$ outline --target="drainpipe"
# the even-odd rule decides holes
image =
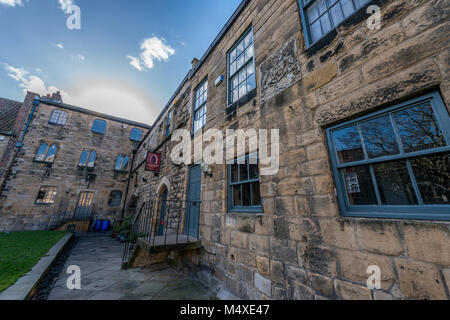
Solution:
[[[125,195],[124,204],[122,210],[121,216],[121,220],[123,220],[128,197],[130,181],[131,181],[131,177],[134,165],[135,156],[137,152],[136,148],[134,151],[133,149],[133,154],[130,168],[128,180]]]
[[[40,102],[40,98],[36,96],[33,103],[33,107],[23,132],[21,137],[17,143],[16,142],[16,147],[19,148],[23,147],[23,141],[33,117],[34,114]]]

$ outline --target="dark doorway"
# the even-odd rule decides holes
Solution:
[[[167,203],[168,191],[166,188],[161,197],[160,217],[158,229],[158,236],[162,236],[164,233],[164,226],[166,222],[165,221],[167,207]]]
[[[191,167],[190,168],[189,178],[188,193],[188,201],[186,210],[185,229],[187,235],[197,237],[199,229],[199,220],[201,192],[201,165],[196,165]]]

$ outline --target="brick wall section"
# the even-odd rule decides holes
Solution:
[[[343,218],[339,212],[324,129],[329,126],[439,88],[447,107],[450,103],[448,6],[444,0],[411,0],[373,1],[380,6],[383,18],[381,30],[368,30],[365,20],[350,19],[338,28],[336,36],[320,48],[305,51],[297,0],[252,0],[198,70],[189,80],[191,91],[208,75],[208,95],[207,128],[280,129],[280,169],[277,175],[261,177],[261,192],[265,214],[227,213],[227,165],[213,165],[213,177],[203,177],[200,231],[203,247],[199,257],[191,254],[183,260],[187,269],[213,289],[224,288],[246,299],[449,299],[450,265],[450,224],[445,222],[354,218]],[[257,76],[257,94],[252,100],[238,107],[235,113],[227,113],[227,94],[226,81],[216,87],[212,84],[219,75],[227,75],[227,52],[249,27],[253,27]],[[381,268],[382,290],[370,290],[366,287],[367,267],[375,264]],[[167,176],[172,180],[172,165],[165,163],[160,176],[151,185],[158,185]],[[162,141],[157,137],[151,136],[149,141]],[[192,109],[192,94],[187,108]],[[157,150],[167,150],[169,143]],[[139,191],[144,189],[139,179]],[[187,172],[177,171],[180,176]]]
[[[129,172],[114,172],[116,158],[119,154],[128,155],[131,163],[132,150],[137,147],[137,143],[130,140],[130,131],[135,126],[106,118],[107,126],[106,135],[94,133],[90,130],[94,119],[101,118],[90,114],[57,107],[40,102],[24,140],[24,146],[20,149],[12,167],[10,175],[3,191],[0,213],[0,229],[7,230],[18,230],[47,229],[51,216],[64,212],[74,212],[80,191],[88,190],[95,192],[94,216],[113,220],[120,218]],[[49,145],[55,144],[59,147],[52,166],[34,161],[38,149],[43,140]],[[54,205],[36,205],[35,202],[40,186],[57,186],[57,194]],[[97,157],[93,171],[78,167],[81,153],[84,149],[97,151]],[[49,123],[51,112],[56,109],[68,111],[68,119],[66,125],[60,126]],[[109,195],[112,190],[121,190],[123,194],[121,206],[115,207],[108,206]],[[89,183],[87,174],[96,174],[95,180]],[[145,135],[147,129],[142,127]]]

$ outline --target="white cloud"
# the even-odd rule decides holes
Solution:
[[[169,57],[175,53],[175,49],[166,44],[165,38],[152,37],[144,40],[141,45],[141,52],[139,58],[132,56],[126,56],[131,61],[128,63],[141,72],[147,69],[152,69],[154,65],[155,60],[159,61],[163,61],[167,62],[169,59]]]
[[[0,0],[0,4],[3,5],[11,7],[15,7],[16,5],[21,6],[23,6],[23,4],[22,0]]]
[[[32,75],[27,71],[23,68],[17,68],[5,63],[4,66],[5,70],[8,72],[8,76],[18,82],[20,87],[23,88],[24,95],[28,91],[29,91],[43,95],[51,94],[57,91],[61,91],[64,100],[70,96],[64,91],[59,89],[54,86],[46,86],[45,82],[40,78],[38,76]]]
[[[73,57],[71,58],[77,61],[84,61],[86,59],[83,55],[79,54],[78,55],[74,55],[70,56]]]
[[[74,4],[74,1],[72,0],[58,0],[59,5],[62,11],[66,13],[70,13],[69,8],[70,6]]]
[[[138,70],[141,71],[143,71],[143,68],[141,63],[139,59],[139,58],[131,56],[127,56],[127,60],[128,59],[130,60],[129,64]]]

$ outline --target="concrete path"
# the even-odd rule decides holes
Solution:
[[[108,234],[101,234],[92,233],[82,235],[74,248],[49,295],[48,300],[191,300],[200,300],[215,299],[214,295],[197,282],[178,272],[166,265],[153,266],[149,269],[145,268],[124,270],[120,270],[123,251],[123,245]],[[68,267],[72,265],[79,266],[81,270],[81,290],[69,290],[66,283],[69,276],[66,272]]]

